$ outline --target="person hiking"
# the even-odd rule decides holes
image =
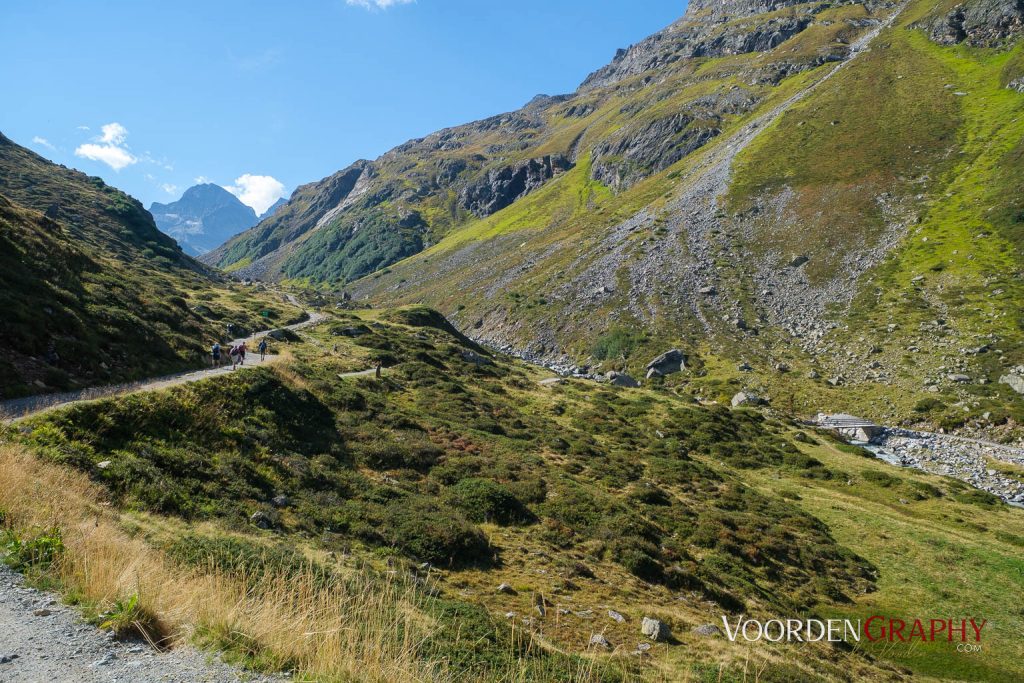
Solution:
[[[240,345],[233,345],[229,352],[232,364],[232,370],[235,370],[239,362],[240,349]]]
[[[220,366],[221,360],[222,350],[219,342],[215,342],[212,347],[211,351],[212,361],[212,366],[216,368]]]
[[[247,350],[245,340],[238,345],[239,352],[238,357],[239,355],[239,364],[244,366],[245,358]]]
[[[267,353],[268,346],[267,342],[265,338],[262,338],[258,346],[258,351],[260,354],[260,359],[262,363],[264,361]]]
[[[382,373],[382,363],[379,359],[375,365],[375,378],[380,380]]]

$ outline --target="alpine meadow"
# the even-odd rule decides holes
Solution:
[[[53,83],[21,78],[10,89],[19,106],[0,120],[0,311],[0,682],[195,681],[705,683],[1024,681],[1024,2],[1020,0],[896,1],[689,0],[672,24],[618,52],[569,94],[537,95],[520,109],[413,138],[374,159],[335,158],[328,143],[282,156],[268,140],[307,127],[323,139],[360,137],[338,97],[355,70],[381,83],[357,94],[387,110],[403,84],[384,57],[343,44],[376,25],[409,31],[406,17],[464,16],[455,33],[498,20],[480,3],[353,1],[286,7],[264,0],[246,7],[300,16],[310,27],[238,13],[234,27],[196,10],[192,37],[138,7],[109,7],[153,42],[155,63],[208,62],[219,95],[170,83],[160,92],[103,94],[141,108],[130,126],[78,127],[78,146],[60,140],[39,98]],[[530,3],[505,30],[544,34],[546,12],[638,17],[652,11],[615,2]],[[247,149],[234,166],[222,150],[202,167],[176,142],[177,161],[160,157],[160,131],[180,126],[198,148],[235,136]],[[474,60],[475,40],[448,42],[442,32],[431,50],[416,52],[440,98],[448,64]],[[84,33],[70,39],[88,63],[118,69],[118,57]],[[296,48],[334,30],[323,16],[348,18],[326,61]],[[0,23],[43,22],[39,7],[15,0]],[[290,80],[243,95],[254,75],[276,69]],[[295,166],[306,177],[295,189],[260,170]],[[487,66],[520,59],[496,34]],[[592,41],[583,25],[558,27],[558,41]],[[334,128],[282,101],[305,110],[338,106]],[[147,205],[112,186],[122,181],[148,188]],[[402,108],[415,131],[433,102]],[[190,189],[161,180],[189,163]],[[67,97],[66,109],[85,120],[94,104]],[[50,137],[21,141],[24,116]],[[11,74],[27,40],[11,34]],[[310,183],[323,156],[336,173]],[[189,53],[201,33],[222,43]],[[237,75],[221,81],[219,51]],[[420,48],[394,40],[399,59]],[[223,163],[219,184],[201,172]],[[339,80],[314,84],[322,68]]]

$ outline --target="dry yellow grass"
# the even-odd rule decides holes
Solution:
[[[160,626],[156,639],[169,648],[195,639],[251,657],[249,661],[268,668],[285,668],[317,681],[448,681],[456,679],[445,661],[425,661],[419,654],[422,643],[439,625],[416,607],[416,586],[411,582],[358,578],[324,587],[312,576],[252,580],[213,571],[185,571],[165,558],[161,551],[122,530],[118,514],[103,502],[103,492],[81,473],[39,460],[23,447],[0,443],[0,507],[5,513],[8,528],[25,535],[55,527],[60,528],[65,548],[53,570],[62,592],[100,611],[108,608],[137,595],[138,611]],[[511,652],[501,680],[517,681],[517,653]],[[574,680],[595,680],[592,661],[581,661]]]

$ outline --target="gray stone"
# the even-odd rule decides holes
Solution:
[[[257,511],[251,515],[250,520],[257,528],[264,529],[270,529],[273,525],[273,521],[269,515],[262,511]]]
[[[1024,394],[1024,377],[1014,374],[1006,374],[1000,377],[999,383],[1006,384],[1019,393]]]
[[[733,407],[750,406],[757,406],[765,404],[765,400],[755,394],[748,392],[739,392],[732,398],[731,403]]]
[[[623,623],[626,621],[625,617],[621,614],[614,610],[609,609],[607,613],[610,618],[619,623]]]
[[[510,595],[516,595],[517,593],[514,588],[510,585],[506,583],[502,583],[497,586],[496,591],[499,593]]]
[[[279,495],[272,498],[272,503],[275,507],[280,508],[285,508],[290,506],[291,502],[289,497],[285,495]]]
[[[685,354],[678,349],[673,349],[660,355],[647,364],[646,369],[648,370],[647,377],[668,375],[679,372],[684,369],[687,358]]]
[[[589,644],[590,647],[595,647],[607,650],[611,650],[613,646],[607,638],[602,634],[593,634],[590,639]]]
[[[970,383],[971,381],[970,376],[963,374],[951,374],[947,376],[949,380],[956,383]]]
[[[715,624],[701,624],[692,630],[699,635],[707,637],[721,636],[721,630]]]
[[[465,349],[460,352],[460,355],[464,361],[477,365],[491,365],[493,361],[469,349]]]
[[[616,386],[632,388],[636,388],[640,386],[636,380],[627,374],[614,371],[612,371],[606,374],[606,378],[612,385]]]
[[[643,635],[656,642],[670,639],[671,632],[668,626],[663,622],[655,618],[644,617],[641,626],[641,631]]]

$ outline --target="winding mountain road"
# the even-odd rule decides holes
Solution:
[[[53,394],[36,395],[0,402],[0,423],[8,424],[58,408],[77,403],[126,394],[158,390],[202,380],[233,372],[228,358],[228,365],[219,367],[185,372],[128,383],[88,388],[76,391]],[[296,331],[316,325],[328,317],[324,314],[308,309],[308,319],[296,324],[259,332],[245,338],[233,340],[231,346],[244,341],[249,344],[266,336],[276,329]],[[279,356],[270,354],[261,362],[254,346],[247,353],[246,364],[237,367],[244,370],[271,364],[279,360]],[[288,295],[289,301],[295,305],[300,305],[293,295]],[[223,352],[227,355],[228,345]]]

